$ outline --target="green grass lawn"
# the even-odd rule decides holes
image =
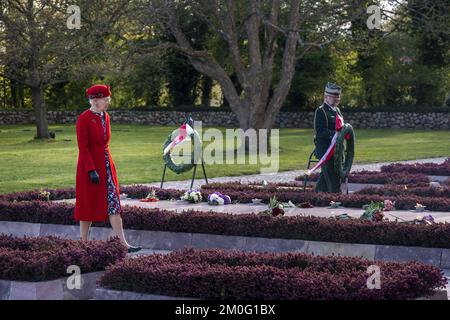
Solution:
[[[51,125],[50,130],[56,132],[56,139],[51,141],[34,141],[35,127],[31,125],[2,125],[0,129],[0,193],[28,190],[41,188],[74,187],[78,152],[74,125]],[[121,125],[112,123],[112,134],[110,148],[116,167],[120,184],[144,183],[160,181],[164,164],[162,160],[162,144],[174,127],[141,125]],[[450,131],[387,130],[357,130],[355,163],[363,163],[415,159],[448,156],[450,148]],[[312,129],[280,129],[279,167],[281,171],[306,168],[307,159],[313,148],[312,137]],[[259,165],[226,164],[206,165],[208,177],[259,173]],[[192,172],[177,175],[167,170],[166,180],[175,180],[190,179]],[[197,169],[197,177],[201,178],[202,171]]]

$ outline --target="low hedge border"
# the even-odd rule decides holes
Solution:
[[[4,280],[25,281],[43,281],[55,279],[67,276],[67,268],[71,265],[75,265],[79,266],[83,273],[88,273],[103,270],[110,264],[114,263],[125,257],[127,252],[126,247],[121,244],[118,238],[114,238],[107,241],[91,241],[83,242],[75,240],[63,239],[53,236],[34,238],[20,238],[9,235],[0,234],[0,279]]]
[[[450,248],[450,224],[442,223],[427,226],[394,222],[376,222],[361,220],[337,220],[333,218],[296,216],[274,217],[264,214],[241,214],[237,215],[213,212],[206,212],[191,210],[180,213],[156,208],[152,209],[123,206],[123,219],[124,227],[128,229],[196,233],[258,237],[356,243],[444,248]],[[74,204],[69,204],[38,202],[28,202],[10,203],[0,202],[0,221],[16,221],[47,224],[64,224],[75,225],[73,218]],[[106,226],[106,223],[95,223],[94,226]]]
[[[412,299],[432,294],[434,289],[443,287],[447,282],[441,270],[435,267],[414,262],[400,263],[364,260],[359,258],[339,257],[317,257],[301,253],[246,253],[234,251],[185,249],[166,255],[156,255],[127,259],[107,268],[100,281],[100,285],[105,288],[171,296],[184,296],[205,299],[238,300],[252,299],[297,300],[395,300]],[[381,270],[381,287],[377,290],[367,288],[367,268],[375,263]]]
[[[184,194],[184,190],[170,189],[163,189],[155,187],[150,187],[142,185],[128,185],[119,187],[120,193],[124,193],[128,195],[129,198],[136,198],[134,199],[144,198],[153,190],[155,191],[159,199],[164,200],[168,200],[178,198]],[[48,200],[42,195],[41,190],[37,189],[32,191],[17,192],[0,195],[0,201],[16,202],[21,201],[34,201],[39,200],[44,201]],[[51,201],[56,200],[71,199],[76,197],[75,188],[64,188],[62,189],[44,189],[44,191],[48,192],[50,197],[47,199]]]
[[[377,195],[382,196],[389,197],[394,196],[411,195],[423,197],[446,198],[450,198],[450,186],[442,186],[438,187],[426,186],[420,186],[408,187],[396,185],[386,185],[382,187],[366,187],[355,192],[355,194]]]
[[[447,158],[444,162],[439,164],[435,163],[421,163],[409,164],[395,163],[387,165],[381,167],[381,172],[385,172],[389,174],[400,172],[402,173],[415,174],[423,174],[435,176],[450,176],[450,158]]]
[[[347,195],[343,194],[323,193],[318,193],[310,191],[303,192],[300,187],[285,188],[281,189],[275,184],[270,184],[266,187],[243,184],[239,182],[231,183],[216,183],[206,186],[202,186],[201,193],[205,202],[209,195],[217,191],[229,195],[233,202],[247,203],[251,203],[254,198],[262,199],[263,203],[269,203],[270,198],[276,196],[279,201],[291,201],[297,204],[308,202],[315,206],[328,206],[331,201],[341,202],[343,206],[350,208],[360,208],[364,205],[372,201],[377,202],[386,200],[384,197],[373,191],[355,193]],[[400,210],[413,210],[417,202],[427,206],[427,210],[434,211],[450,211],[450,200],[446,195],[446,191],[440,194],[433,193],[442,197],[432,197],[430,192],[426,192],[426,187],[424,187],[424,196],[409,193],[389,196],[389,200],[396,201],[396,208]],[[122,188],[120,192],[126,192],[130,198],[143,198],[149,194],[153,189],[160,200],[178,199],[183,195],[184,191],[175,189],[163,189],[140,185],[135,185]],[[39,196],[39,191],[35,190],[28,192],[8,194],[0,196],[0,202],[17,202],[38,200],[42,200]],[[58,200],[76,197],[66,189],[55,189],[50,191],[50,200]],[[413,190],[419,190],[416,186]]]
[[[348,176],[348,182],[351,183],[379,184],[386,184],[409,185],[429,185],[430,179],[428,176],[422,173],[391,172],[368,171],[364,170],[363,171],[353,172]],[[308,177],[308,181],[317,181],[319,177],[319,173],[314,173]],[[304,181],[304,176],[299,176],[294,179],[297,181]]]

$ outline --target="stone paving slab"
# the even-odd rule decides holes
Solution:
[[[429,176],[430,180],[433,182],[440,182],[438,183],[444,182],[450,179],[450,177],[448,176]]]
[[[80,227],[77,225],[69,225],[47,224],[40,224],[40,231],[39,236],[48,236],[56,234],[58,234],[62,237],[68,239],[79,240],[80,238]]]
[[[443,249],[433,248],[429,248],[398,246],[389,246],[377,245],[375,253],[375,260],[391,261],[394,259],[399,262],[405,262],[413,260],[416,261],[436,266],[440,266]]]
[[[96,289],[94,299],[91,300],[202,300],[204,299],[195,298],[177,297],[152,294],[147,294],[129,291],[122,291],[110,289],[102,288],[101,287]],[[448,300],[448,291],[440,290],[436,290],[435,293],[430,296],[424,297],[420,297],[414,300]]]
[[[191,245],[191,234],[187,233],[163,231],[136,230],[135,230],[129,232],[127,231],[126,235],[130,242],[131,243],[135,243],[142,247],[147,248],[169,250],[176,250]]]
[[[252,237],[247,237],[245,246],[244,251],[257,252],[302,252],[306,253],[307,249],[307,242],[303,240],[291,239],[283,239]]]
[[[200,300],[200,299],[176,297],[152,294],[147,294],[135,292],[127,291],[122,291],[103,288],[97,288],[95,292],[94,300]]]
[[[16,222],[2,221],[2,223],[0,223],[0,234],[7,234],[12,235],[18,237],[28,236],[32,237],[36,237],[40,235],[40,226],[41,225],[37,224],[22,222]]]
[[[69,289],[67,286],[67,281],[68,277],[53,280],[36,282],[4,280],[0,280],[0,300],[82,300],[91,299],[94,295],[97,282],[103,273],[103,271],[96,272],[81,274],[81,285],[80,289]]]
[[[448,269],[446,268],[450,269],[450,249],[444,249],[442,253],[441,262],[442,267]]]
[[[204,249],[210,248],[227,249],[231,249],[244,250],[246,245],[246,237],[238,236],[216,235],[193,233],[192,236],[190,245],[195,248]]]
[[[351,257],[362,257],[370,260],[374,260],[375,256],[376,249],[377,245],[365,244],[339,243],[328,242],[312,241],[307,241],[307,253],[322,256],[326,256],[337,255]]]
[[[129,253],[128,252],[127,257],[135,257],[146,256],[154,254],[168,254],[172,252],[172,250],[160,250],[144,248],[144,249],[141,250],[137,252]]]
[[[443,269],[444,275],[446,276],[447,280],[448,281],[446,286],[447,296],[448,300],[450,300],[450,269]]]

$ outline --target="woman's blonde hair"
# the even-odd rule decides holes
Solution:
[[[109,97],[97,98],[89,99],[89,102],[91,106],[95,106],[96,104],[96,100],[99,99],[108,99],[110,103],[110,97],[108,96]]]

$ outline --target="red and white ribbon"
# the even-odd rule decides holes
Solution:
[[[163,154],[165,155],[169,152],[177,145],[187,140],[189,141],[190,139],[190,135],[194,133],[194,131],[191,126],[185,123],[181,127],[176,130],[178,130],[178,134],[172,141],[164,150]]]
[[[331,141],[330,145],[325,153],[316,165],[307,172],[307,175],[309,175],[322,166],[333,157],[337,140],[337,139],[339,132],[343,126],[344,122],[342,117],[337,113],[336,114],[336,120],[335,129],[336,131]]]

